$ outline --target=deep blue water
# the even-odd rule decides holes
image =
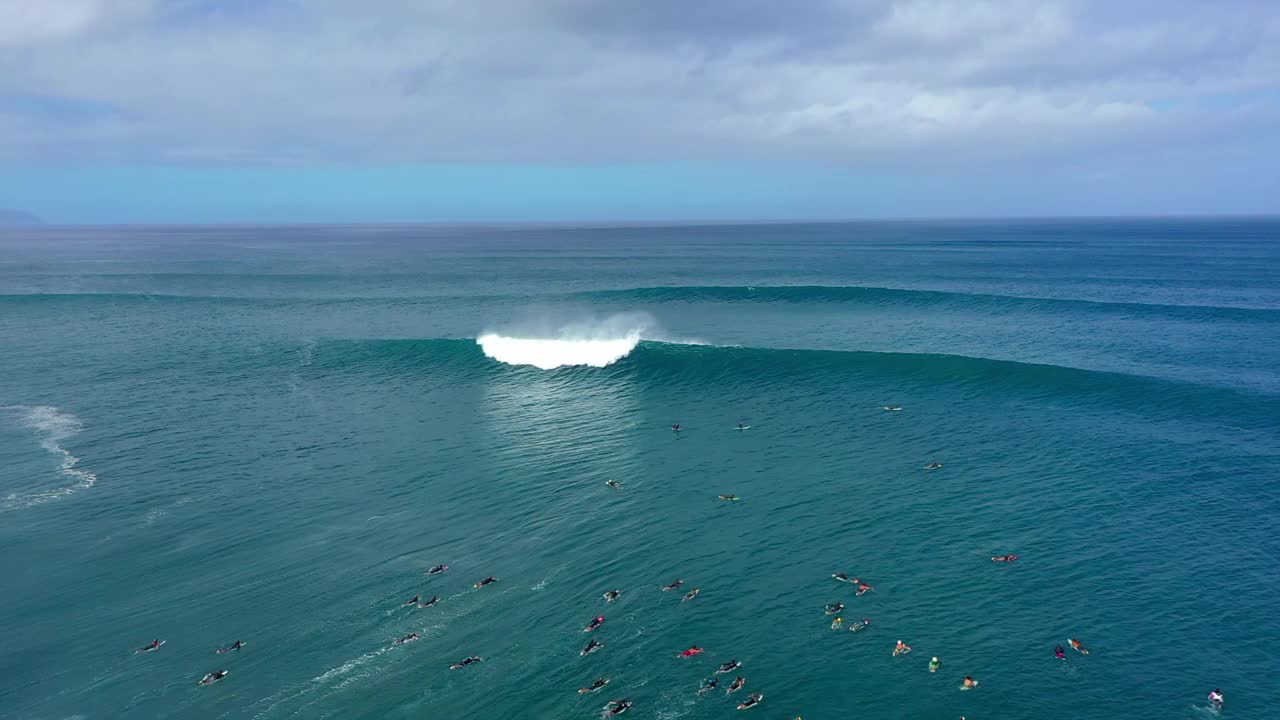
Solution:
[[[752,718],[1206,718],[1206,692],[1222,687],[1227,718],[1277,717],[1280,555],[1280,221],[1210,219],[889,223],[667,227],[466,227],[21,228],[0,230],[0,604],[0,718],[596,718],[607,699],[632,698],[631,718],[725,717],[752,690],[766,694]],[[698,697],[696,688],[721,661],[742,659],[746,690]],[[867,632],[832,631],[822,606],[839,600],[846,620],[873,619]],[[862,598],[829,576],[843,570],[877,587]],[[702,593],[689,603],[657,588],[679,577]],[[433,608],[401,608],[415,594],[442,597]],[[592,696],[574,692],[601,675],[612,682]],[[1092,652],[1052,655],[1071,636]],[[196,681],[218,668],[232,673],[211,688]],[[673,656],[694,643],[708,651],[691,661]],[[449,664],[472,654],[484,663],[452,672]],[[156,637],[167,642],[157,653],[132,653]],[[248,643],[238,654],[212,651],[239,638]],[[597,614],[607,622],[591,636],[581,628]],[[590,636],[606,647],[580,658]],[[915,652],[890,656],[900,638]],[[959,692],[965,674],[981,687]]]

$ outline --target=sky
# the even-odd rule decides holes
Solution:
[[[1268,214],[1280,213],[1280,0],[213,0],[0,0],[0,211],[29,213],[57,223],[733,220],[1069,215]]]

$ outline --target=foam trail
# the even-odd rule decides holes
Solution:
[[[635,314],[623,314],[551,328],[544,327],[533,331],[510,330],[485,332],[475,340],[486,356],[505,364],[531,366],[546,370],[575,366],[605,367],[627,356],[639,343],[652,326],[652,320],[645,315]]]
[[[34,430],[39,438],[41,447],[63,459],[58,467],[61,474],[71,480],[73,484],[52,490],[25,494],[9,494],[0,509],[8,510],[29,507],[65,497],[81,489],[92,487],[97,479],[95,474],[77,467],[80,459],[62,446],[61,442],[81,432],[83,425],[79,417],[50,406],[7,406],[5,410],[16,411],[21,414],[23,425]]]

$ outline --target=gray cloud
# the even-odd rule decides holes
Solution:
[[[741,0],[618,2],[579,0],[364,0],[271,0],[212,3],[150,0],[10,0],[0,4],[0,159],[10,161],[74,160],[195,163],[418,162],[596,162],[741,158],[926,166],[941,163],[1076,161],[1117,152],[1276,138],[1280,99],[1280,8],[1273,0],[1103,2],[1092,0],[816,0],[802,4]]]

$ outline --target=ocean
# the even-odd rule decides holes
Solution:
[[[0,718],[597,718],[607,700],[632,699],[627,718],[728,718],[751,691],[765,696],[748,717],[1002,719],[1214,718],[1205,694],[1221,687],[1224,719],[1280,716],[1276,661],[1280,638],[1280,219],[1119,219],[662,226],[23,227],[0,230],[0,664]],[[720,663],[738,659],[745,689],[696,693]],[[846,624],[871,619],[864,632],[833,631],[823,606],[839,601]],[[875,586],[863,596],[830,576],[840,571]],[[1091,651],[1054,658],[1071,637]],[[441,598],[432,608],[402,606],[415,595]],[[611,680],[599,693],[575,692],[601,676]],[[214,686],[196,684],[215,669],[231,672]],[[484,662],[452,671],[449,665],[473,654]],[[587,657],[578,653],[592,637],[605,646]],[[915,652],[892,657],[898,639]]]

